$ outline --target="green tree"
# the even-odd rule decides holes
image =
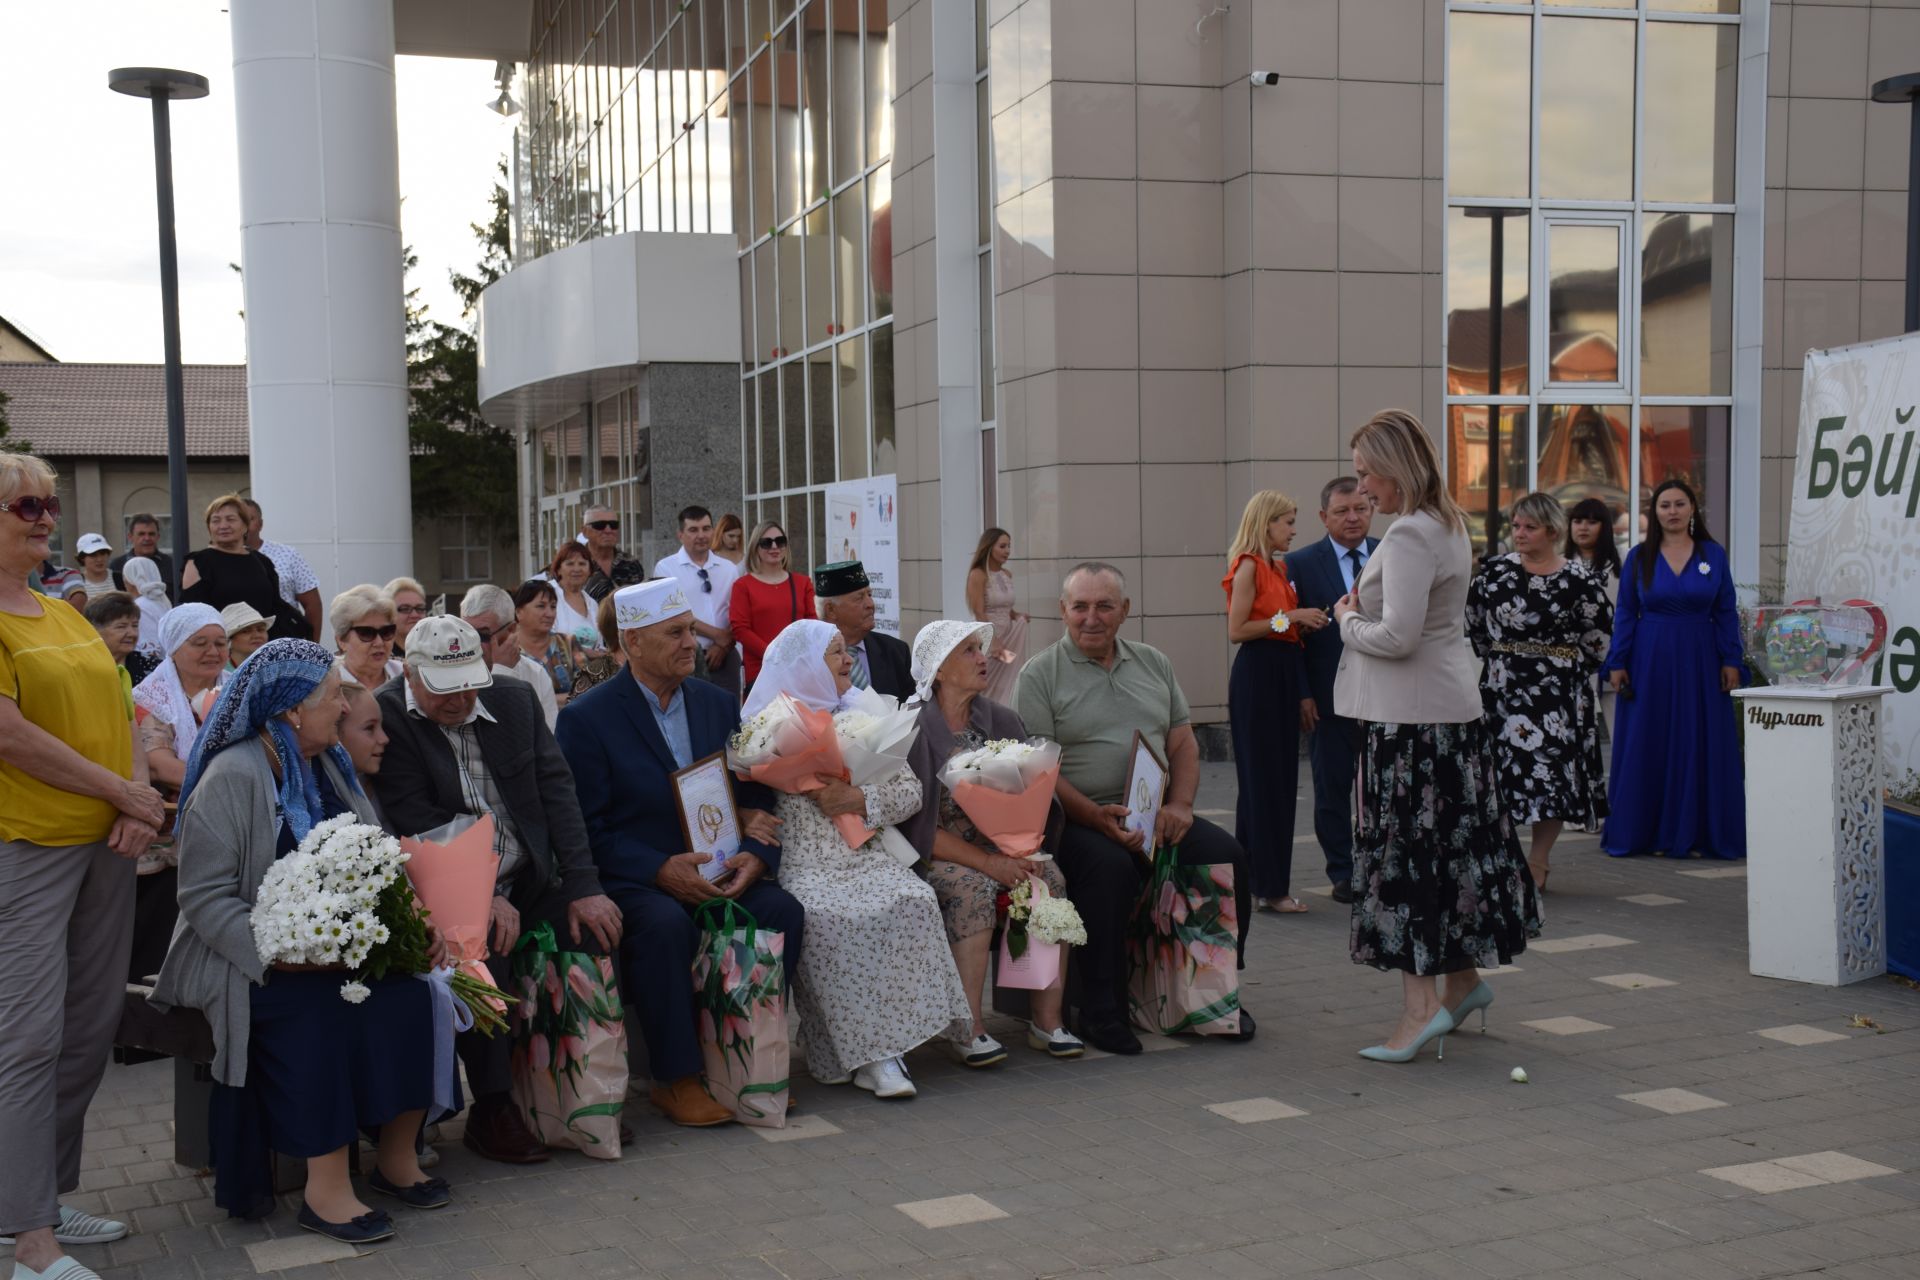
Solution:
[[[484,421],[479,412],[477,385],[477,341],[474,330],[479,293],[511,266],[509,206],[506,188],[497,182],[491,193],[488,221],[471,226],[483,254],[471,274],[450,271],[450,283],[463,304],[462,325],[454,326],[431,320],[417,303],[417,290],[407,291],[407,335],[410,383],[409,431],[413,452],[411,471],[412,502],[415,516],[429,518],[463,515],[479,519],[495,537],[507,534],[519,527],[519,506],[514,433]],[[416,259],[409,251],[405,265],[412,267]]]
[[[22,439],[10,438],[10,426],[6,409],[11,397],[7,393],[0,390],[0,450],[27,453],[32,451],[31,443]]]

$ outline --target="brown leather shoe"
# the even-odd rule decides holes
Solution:
[[[487,1159],[510,1164],[533,1164],[545,1162],[550,1158],[546,1147],[531,1131],[508,1097],[495,1097],[476,1100],[469,1114],[462,1141],[468,1149]]]
[[[675,1123],[689,1127],[708,1127],[727,1123],[735,1119],[733,1112],[716,1102],[709,1094],[700,1075],[692,1073],[664,1086],[655,1083],[649,1090],[650,1101]]]

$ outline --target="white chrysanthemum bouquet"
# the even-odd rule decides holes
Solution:
[[[1015,958],[1022,954],[1030,941],[1045,944],[1085,945],[1088,937],[1082,920],[1070,899],[1054,897],[1043,881],[1035,877],[1028,877],[1010,891],[1007,913],[1009,950]]]
[[[364,980],[383,978],[390,973],[421,974],[431,969],[429,920],[403,870],[409,856],[393,837],[348,812],[313,827],[294,852],[277,861],[262,881],[250,918],[256,945],[265,963],[353,970],[341,989],[342,999],[359,1004],[371,994]],[[504,1023],[489,1001],[502,993],[463,974],[453,977],[453,990],[475,1013],[475,1026],[490,1034]]]

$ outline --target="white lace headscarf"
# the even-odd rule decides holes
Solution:
[[[743,720],[752,719],[783,693],[812,710],[835,711],[843,700],[825,660],[825,653],[840,630],[831,623],[803,618],[788,625],[768,645],[759,674],[742,711]]]
[[[916,686],[911,702],[918,704],[930,701],[933,695],[932,686],[943,664],[952,653],[969,639],[979,635],[984,646],[992,640],[993,628],[991,623],[942,619],[926,624],[916,636],[912,649],[911,675]]]
[[[171,609],[161,624],[160,642],[165,658],[134,690],[135,702],[170,725],[173,731],[175,754],[184,762],[190,757],[199,729],[198,722],[175,665],[174,655],[195,633],[208,626],[223,626],[219,611],[206,604],[190,603]]]

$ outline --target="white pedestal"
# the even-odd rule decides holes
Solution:
[[[1754,974],[1834,987],[1881,975],[1886,971],[1882,805],[1881,700],[1887,687],[1763,688],[1737,691],[1744,739],[1748,859],[1749,965]]]

